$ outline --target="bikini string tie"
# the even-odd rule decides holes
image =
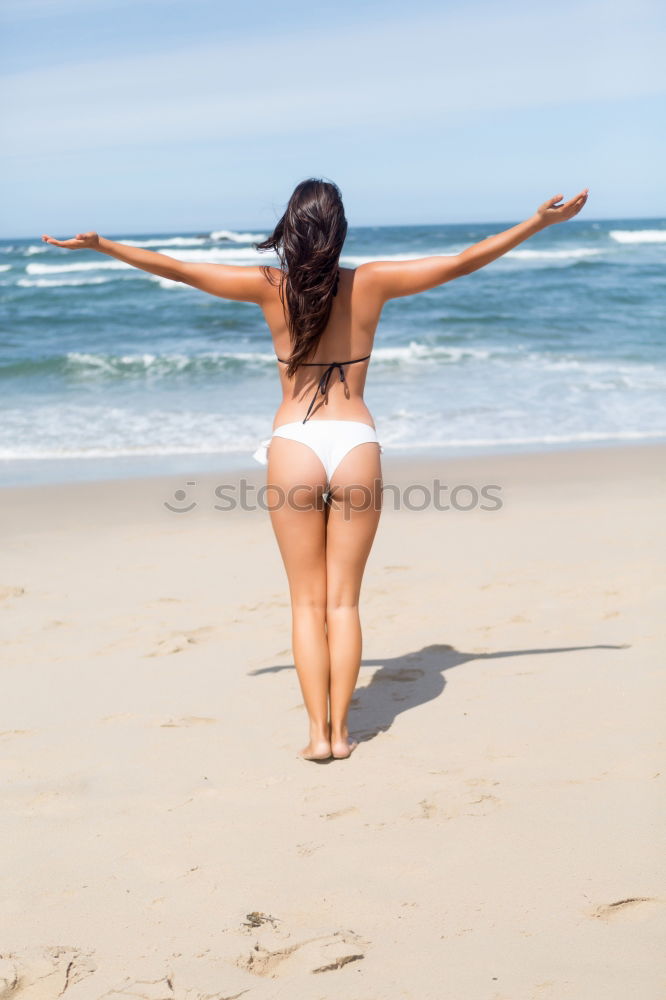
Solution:
[[[322,374],[309,405],[306,415],[302,422],[303,424],[307,421],[320,393],[324,399],[326,396],[330,379],[336,369],[339,371],[340,382],[345,382],[343,363],[334,363],[328,366]]]

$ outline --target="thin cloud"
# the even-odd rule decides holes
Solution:
[[[188,46],[176,51],[115,59],[90,60],[74,65],[5,76],[4,143],[14,157],[48,148],[51,153],[111,145],[119,147],[155,144],[176,138],[181,142],[264,133],[295,135],[366,123],[378,127],[422,120],[424,125],[453,120],[476,110],[546,107],[558,104],[653,95],[666,92],[666,76],[663,69],[663,33],[649,5],[610,8],[604,3],[592,2],[578,8],[570,24],[561,12],[545,14],[543,8],[484,8],[482,19],[474,7],[355,29],[308,29],[277,38]]]

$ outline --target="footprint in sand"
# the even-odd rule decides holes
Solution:
[[[167,596],[163,596],[161,597],[157,597],[143,603],[143,607],[148,608],[157,608],[165,604],[175,604],[184,603],[184,598],[179,598]]]
[[[105,723],[122,723],[137,720],[141,720],[142,716],[136,713],[125,712],[127,713],[120,713],[107,716],[101,718],[101,721]]]
[[[136,713],[126,712],[102,717],[101,721],[105,723],[113,724],[137,723],[142,725],[149,724],[154,724],[160,727],[183,727],[216,724],[219,719],[212,717],[203,717],[191,715],[176,717],[169,716],[166,721],[160,722],[149,720],[143,715]]]
[[[320,818],[330,819],[328,820],[334,819],[353,813],[358,812],[358,807],[350,806],[328,813],[320,814]]]
[[[174,1000],[175,996],[172,979],[167,975],[158,980],[134,980],[126,979],[120,987],[104,993],[100,1000],[138,1000]]]
[[[296,850],[298,855],[306,857],[311,855],[323,846],[319,844],[304,843],[296,845]]]
[[[13,597],[21,596],[25,594],[25,588],[20,586],[4,585],[0,585],[0,600],[4,600]]]
[[[272,947],[264,946],[257,940],[249,954],[241,956],[237,961],[238,966],[258,976],[268,978],[288,977],[302,973],[318,974],[338,970],[351,963],[363,960],[368,943],[352,931],[345,930],[324,934],[291,944],[286,943],[281,947],[275,947],[276,940]]]
[[[423,799],[419,804],[421,808],[421,814],[420,818],[430,819],[437,812],[437,808],[435,804]]]
[[[480,817],[488,814],[503,804],[502,800],[489,791],[489,786],[498,786],[499,782],[481,778],[472,778],[464,781],[464,785],[470,786],[467,790],[457,784],[443,791],[439,789],[431,792],[428,796],[419,801],[419,812],[403,813],[404,818],[411,819],[437,819],[441,821],[453,820],[463,816]]]
[[[97,967],[92,954],[83,952],[78,949],[64,946],[55,946],[26,951],[18,953],[10,952],[0,956],[0,997],[27,996],[38,998],[61,997],[69,987],[93,974]]]
[[[472,807],[472,811],[466,812],[466,815],[477,816],[485,816],[501,803],[502,800],[496,796],[491,794],[483,794],[476,799],[469,801],[467,804]]]
[[[597,905],[589,914],[593,919],[600,919],[606,922],[628,916],[646,916],[654,911],[662,902],[656,897],[628,897],[608,904]]]
[[[143,655],[146,657],[152,657],[175,654],[183,651],[195,645],[215,630],[213,626],[205,626],[193,630],[174,632],[167,637],[158,641],[157,646],[150,652]]]
[[[472,808],[470,810],[466,810],[465,815],[472,816],[484,816],[491,812],[496,808],[502,804],[502,800],[497,796],[493,794],[489,791],[490,787],[498,786],[500,781],[482,778],[465,779],[465,784],[476,791],[477,793],[475,798],[466,800],[465,805]]]

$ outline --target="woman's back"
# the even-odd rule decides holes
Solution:
[[[278,364],[283,393],[283,399],[275,416],[274,427],[303,419],[321,378],[332,363],[343,363],[344,381],[338,368],[332,370],[326,380],[326,393],[319,396],[308,419],[355,420],[375,426],[363,397],[369,360],[355,361],[371,354],[375,334],[381,313],[383,302],[367,279],[363,267],[356,269],[341,268],[337,294],[333,297],[330,318],[315,351],[291,378],[286,375],[286,364]],[[291,352],[290,336],[279,291],[279,281],[283,273],[277,268],[272,268],[272,277],[276,284],[272,286],[273,292],[264,303],[263,312],[271,333],[277,358],[287,360]]]

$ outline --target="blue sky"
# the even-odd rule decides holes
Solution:
[[[555,6],[515,0],[458,3],[385,0],[232,4],[223,0],[4,0],[0,9],[2,100],[0,180],[4,194],[0,237],[66,236],[90,228],[109,235],[236,228],[266,231],[278,218],[295,184],[306,176],[325,176],[340,185],[350,225],[518,221],[558,191],[566,198],[589,186],[586,214],[589,219],[666,216],[666,59],[666,7],[650,0],[563,0]]]

